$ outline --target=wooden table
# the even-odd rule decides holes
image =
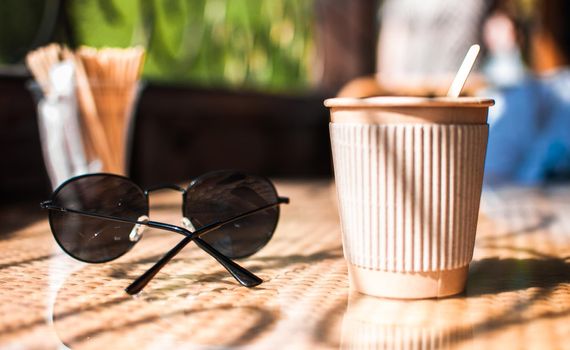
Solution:
[[[37,206],[3,208],[0,220],[0,349],[59,348],[63,344],[71,348],[115,349],[130,348],[191,348],[316,349],[320,348],[493,349],[570,349],[570,187],[536,188],[508,188],[484,193],[474,260],[471,266],[467,290],[462,295],[438,300],[401,301],[368,297],[350,292],[342,252],[334,189],[331,182],[278,182],[279,194],[291,196],[291,205],[283,207],[280,223],[273,239],[262,251],[241,263],[266,281],[254,289],[241,287],[212,259],[194,246],[189,246],[162,271],[139,297],[131,297],[122,292],[124,288],[181,238],[159,231],[146,231],[144,239],[127,255],[111,263],[90,265],[77,262],[63,254],[53,241],[44,213],[38,213]],[[151,214],[153,219],[176,223],[180,220],[178,194],[164,193],[153,195]]]

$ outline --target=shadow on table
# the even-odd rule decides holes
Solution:
[[[321,251],[306,255],[298,254],[282,256],[272,256],[252,257],[238,261],[239,264],[243,264],[249,270],[254,273],[258,273],[274,269],[283,268],[292,264],[308,264],[342,257],[342,249],[340,246],[329,250]],[[160,259],[161,255],[155,255],[123,263],[115,263],[115,264],[110,276],[115,278],[128,279],[133,279],[138,278],[140,274],[134,272],[135,268],[140,264],[149,264],[148,269]],[[236,281],[231,278],[225,270],[221,270],[213,273],[205,273],[195,276],[186,276],[191,280],[198,283],[225,280],[228,285],[235,285]],[[184,262],[185,257],[179,257],[178,262]],[[193,264],[192,258],[186,263]],[[208,256],[204,259],[210,259]]]
[[[267,309],[262,305],[249,305],[246,296],[251,293],[245,293],[233,279],[229,277],[226,271],[221,271],[213,273],[186,273],[176,270],[175,274],[162,273],[157,279],[147,296],[136,298],[125,296],[114,298],[106,302],[89,304],[70,310],[58,310],[57,305],[54,309],[54,325],[62,342],[67,345],[77,345],[84,344],[88,338],[95,338],[103,334],[129,330],[134,327],[145,327],[154,323],[171,319],[185,318],[218,313],[225,310],[229,314],[236,308],[249,309],[248,314],[254,315],[255,322],[241,325],[239,335],[222,345],[229,347],[245,345],[255,339],[266,330],[274,326],[278,318],[274,310]],[[87,331],[74,330],[68,327],[68,323],[73,319],[79,321],[83,315],[88,316],[90,311],[115,309],[120,310],[127,304],[133,304],[135,299],[143,299],[145,304],[160,306],[166,302],[183,303],[172,314],[165,311],[160,315],[144,316],[122,324],[114,324],[112,327],[104,324]],[[316,262],[331,259],[336,259],[342,257],[342,251],[340,247],[304,255],[300,254],[284,256],[266,256],[249,258],[248,269],[258,273],[268,270],[273,270],[295,264],[302,268]],[[189,302],[197,295],[204,295],[205,291],[195,293],[209,283],[214,283],[216,288],[212,292],[235,294],[236,305],[203,305],[199,307]],[[138,264],[155,262],[160,256],[154,256],[125,263],[115,263],[108,276],[114,278],[124,279],[128,281],[138,276],[133,269]],[[69,296],[60,296],[61,291],[72,296],[82,293],[73,292],[73,286],[81,284],[70,280],[83,279],[84,272],[78,272],[66,279],[64,286],[58,292],[57,300],[68,300]],[[191,264],[197,262],[193,259],[180,258],[176,263],[183,264]],[[263,294],[263,285],[251,291]],[[189,280],[196,286],[194,296],[189,285]],[[188,336],[181,336],[182,340],[193,339]],[[192,306],[184,305],[185,302]]]
[[[57,304],[54,308],[54,325],[60,338],[64,344],[71,345],[85,344],[85,339],[94,338],[108,332],[112,333],[159,322],[163,322],[168,319],[182,317],[197,317],[201,314],[214,314],[223,311],[231,312],[236,308],[251,308],[248,314],[256,315],[254,323],[240,326],[243,332],[239,332],[239,336],[223,344],[229,347],[245,345],[273,326],[278,319],[274,310],[267,309],[261,305],[253,306],[248,304],[244,292],[234,280],[228,276],[227,272],[222,270],[214,273],[184,273],[175,268],[175,274],[162,273],[156,280],[148,296],[140,297],[145,300],[145,304],[160,305],[165,302],[188,302],[194,297],[189,284],[189,280],[196,286],[196,290],[203,288],[204,284],[215,283],[215,293],[228,293],[236,295],[236,300],[245,299],[235,305],[222,305],[218,308],[205,305],[199,308],[194,304],[190,307],[185,307],[184,303],[173,313],[164,312],[161,316],[154,315],[146,316],[121,324],[115,324],[111,327],[107,325],[102,325],[86,331],[66,331],[68,322],[72,319],[80,320],[83,315],[89,315],[89,311],[114,308],[118,310],[122,309],[126,303],[133,303],[133,298],[125,296],[112,299],[107,302],[83,305],[79,308],[58,311]],[[281,256],[269,256],[253,257],[248,259],[247,268],[256,273],[260,273],[270,270],[274,271],[292,264],[302,268],[323,260],[336,259],[342,257],[341,246],[305,255],[300,254]],[[124,263],[115,263],[108,276],[114,278],[124,279],[128,281],[139,276],[134,269],[139,264],[153,263],[161,256],[153,256]],[[78,272],[67,278],[64,287],[60,288],[57,299],[67,300],[68,297],[60,297],[60,291],[73,295],[81,293],[74,292],[72,287],[80,284],[69,282],[75,278],[81,279],[84,272]],[[176,262],[180,264],[191,264],[196,262],[195,258],[187,259],[183,257]],[[253,290],[263,295],[263,285]],[[194,293],[197,295],[206,294],[202,291]],[[182,335],[183,340],[187,339]]]
[[[317,252],[305,255],[297,254],[282,256],[268,256],[257,258],[252,258],[252,259],[264,265],[253,266],[252,270],[267,268],[282,268],[292,264],[305,264],[323,261],[333,259],[342,258],[342,249],[340,246],[332,249]]]
[[[47,218],[47,214],[40,209],[39,202],[27,202],[23,203],[19,203],[14,205],[4,205],[0,206],[0,241],[11,237],[16,233],[24,228],[33,224],[40,220]]]
[[[154,329],[152,326],[169,318],[174,318],[181,322],[190,317],[199,317],[199,315],[217,314],[221,312],[230,312],[235,308],[225,305],[215,305],[198,308],[183,307],[172,312],[168,312],[161,315],[143,315],[122,321],[109,322],[101,322],[87,329],[79,329],[68,326],[73,322],[80,322],[87,323],[89,318],[82,320],[84,314],[88,314],[90,310],[99,310],[98,306],[94,308],[85,306],[71,313],[66,313],[62,315],[53,314],[53,327],[61,343],[70,348],[88,345],[92,339],[96,342],[97,337],[103,337],[107,334],[113,335],[131,332],[138,327],[147,327],[150,332]],[[276,317],[270,312],[261,307],[249,306],[244,306],[240,309],[247,310],[247,315],[255,319],[249,324],[232,326],[241,330],[237,335],[223,341],[212,342],[211,340],[201,343],[200,333],[204,331],[198,327],[188,327],[186,332],[178,331],[168,335],[169,342],[187,347],[202,347],[220,346],[229,348],[243,346],[257,337],[261,333],[272,326],[276,321]],[[147,336],[140,339],[141,346],[153,338]],[[126,304],[133,301],[123,297],[117,304]],[[212,317],[204,317],[204,321],[212,322]],[[165,337],[164,326],[163,331],[159,336]],[[114,305],[118,310],[122,308]]]
[[[557,216],[550,214],[540,214],[537,222],[533,224],[517,230],[503,234],[496,235],[496,234],[477,238],[477,244],[492,242],[499,240],[516,237],[520,237],[522,235],[526,235],[536,233],[542,230],[548,229],[552,224],[556,222]]]
[[[563,283],[570,283],[570,260],[568,259],[550,257],[544,258],[517,259],[513,258],[500,259],[495,257],[475,261],[471,263],[467,287],[464,296],[470,297],[514,291],[522,290],[530,288],[538,288],[546,290],[552,289]]]

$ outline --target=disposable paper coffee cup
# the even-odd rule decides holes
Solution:
[[[465,287],[469,264],[473,255],[488,133],[487,114],[494,101],[489,99],[463,98],[376,97],[364,99],[327,99],[324,104],[331,109],[330,131],[336,184],[342,229],[343,249],[348,266],[351,287],[365,294],[395,298],[427,298],[448,296],[462,292]]]

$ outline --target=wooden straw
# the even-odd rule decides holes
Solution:
[[[128,123],[135,97],[136,89],[145,50],[139,47],[126,49],[110,48],[97,49],[82,47],[76,52],[85,66],[85,71],[91,85],[95,102],[100,119],[106,132],[107,141],[112,153],[112,161],[116,168],[124,170],[125,164],[126,134]]]
[[[126,132],[133,105],[144,56],[144,48],[138,47],[125,49],[111,48],[96,49],[82,46],[75,54],[68,49],[57,44],[51,44],[45,47],[39,48],[29,53],[26,57],[26,63],[45,95],[50,95],[50,68],[64,58],[74,61],[76,69],[77,96],[82,117],[82,130],[86,140],[86,152],[98,158],[102,161],[104,171],[119,173],[125,173],[125,166]]]
[[[30,52],[26,56],[26,63],[43,92],[45,96],[50,93],[49,88],[49,73],[52,66],[60,61],[61,55],[61,47],[57,44],[51,44],[45,47],[42,47]]]
[[[74,62],[76,69],[77,91],[77,95],[84,122],[91,141],[91,145],[103,164],[103,171],[115,172],[119,171],[113,162],[106,136],[104,128],[98,116],[97,109],[85,70],[81,61],[74,55],[67,52],[65,55]]]
[[[478,45],[472,45],[468,51],[448,91],[447,96],[455,98],[459,97],[460,94],[471,71],[481,47]]]

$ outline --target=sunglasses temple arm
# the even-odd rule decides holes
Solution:
[[[149,221],[141,221],[106,215],[67,208],[54,205],[51,201],[45,201],[39,205],[43,209],[53,210],[72,213],[89,217],[98,218],[118,222],[146,225],[150,227],[176,232],[186,236],[191,232],[172,225]],[[204,227],[195,233],[201,235],[211,231],[219,227],[255,213],[269,208],[279,204],[289,204],[289,198],[285,197],[278,197],[278,201],[276,203],[264,206],[229,219]],[[175,227],[178,229],[173,229]]]
[[[53,210],[72,213],[89,217],[98,218],[118,222],[144,225],[155,228],[171,231],[187,236],[191,232],[173,225],[159,223],[152,221],[141,221],[95,213],[56,206],[50,201],[44,201],[39,205],[43,209]],[[228,223],[238,220],[244,217],[269,208],[279,204],[289,204],[289,198],[285,197],[278,197],[277,203],[271,204],[231,218],[211,225],[206,226],[195,233],[199,236]]]
[[[262,281],[260,278],[222,254],[199,237],[224,225],[238,220],[245,217],[281,204],[289,203],[289,199],[284,197],[279,197],[277,203],[270,204],[225,220],[208,225],[198,230],[191,235],[186,237],[173,248],[169,251],[154,265],[125,289],[128,294],[133,295],[139,293],[165,265],[185,247],[190,241],[194,240],[199,247],[214,258],[241,284],[247,287],[253,287],[259,285]],[[148,222],[150,227],[160,228],[173,231],[173,226],[152,222]],[[181,233],[176,230],[175,232]]]
[[[124,218],[89,212],[67,208],[56,206],[48,202],[41,203],[41,208],[44,209],[52,210],[71,213],[89,217],[118,222],[133,224],[148,225],[146,221],[141,221]]]
[[[224,225],[277,205],[289,203],[289,199],[285,197],[279,197],[277,203],[271,204],[242,214],[223,221],[208,225],[193,233],[185,229],[172,225],[151,221],[145,222],[83,211],[60,207],[52,204],[50,201],[42,202],[41,207],[45,209],[63,211],[96,218],[104,219],[112,221],[144,225],[155,228],[178,233],[187,236],[163,256],[160,260],[141,276],[125,289],[128,294],[138,294],[158,272],[192,240],[203,250],[214,258],[241,284],[247,287],[253,287],[263,282],[260,278],[222,254],[198,237]]]
[[[193,240],[203,250],[215,259],[241,284],[247,287],[253,287],[260,284],[262,280],[254,274],[222,254],[204,241],[197,237],[187,236],[172,249],[165,254],[159,261],[127,287],[125,290],[128,294],[133,295],[138,294],[171,259],[175,256],[188,244]]]
[[[41,208],[61,211],[118,222],[146,225],[146,226],[178,233],[186,236],[182,241],[158,261],[155,265],[136,280],[126,289],[127,293],[132,294],[136,294],[141,291],[163,266],[171,260],[182,249],[192,240],[203,250],[213,257],[235,278],[241,284],[247,287],[252,287],[262,283],[261,279],[249,271],[225,256],[198,237],[185,229],[172,225],[151,221],[138,221],[117,217],[87,212],[55,206],[44,201]],[[216,228],[210,228],[208,232]]]

